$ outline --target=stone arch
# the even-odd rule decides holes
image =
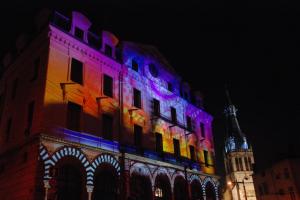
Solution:
[[[72,147],[67,147],[65,146],[55,152],[51,157],[52,162],[51,163],[52,166],[55,166],[58,161],[67,156],[69,156],[74,157],[80,161],[84,168],[87,173],[90,164],[85,154],[80,150],[76,148]],[[87,185],[88,183],[88,178],[87,180]]]
[[[39,153],[40,157],[43,162],[44,166],[44,180],[46,180],[50,179],[50,167],[54,164],[47,150],[44,146],[45,145],[40,144],[39,151]]]
[[[172,188],[174,186],[174,182],[177,177],[179,176],[183,177],[184,180],[185,178],[185,176],[183,172],[181,171],[176,171],[172,176],[171,182]]]
[[[190,175],[188,179],[190,184],[191,183],[193,182],[191,181],[197,180],[201,185],[203,188],[203,184],[201,179],[198,175],[194,174]]]
[[[148,166],[142,163],[135,163],[131,166],[130,171],[130,176],[135,172],[142,175],[146,176],[150,176],[149,177],[151,181],[152,187],[154,183],[153,181],[153,177],[150,170]]]
[[[189,181],[191,193],[191,198],[192,200],[197,199],[202,200],[204,195],[203,184],[201,179],[198,175],[194,174],[193,174],[189,177]]]
[[[204,180],[202,185],[205,196],[206,196],[206,188],[207,184],[210,184],[208,183],[212,184],[214,190],[215,196],[216,199],[218,200],[218,187],[217,185],[211,177],[206,177]]]
[[[157,176],[157,175],[161,173],[166,175],[168,177],[170,184],[172,184],[171,181],[172,179],[169,173],[166,168],[162,167],[159,167],[154,171],[153,176],[153,180],[154,184]]]
[[[90,166],[90,167],[87,168],[87,184],[89,185],[93,185],[93,183],[95,172],[98,166],[103,163],[109,164],[113,166],[116,170],[119,177],[120,176],[121,168],[119,163],[115,157],[109,154],[102,154],[95,158],[94,160]]]

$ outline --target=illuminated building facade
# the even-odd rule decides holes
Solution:
[[[224,160],[225,164],[226,176],[226,184],[227,182],[226,190],[224,194],[224,200],[256,200],[256,197],[253,180],[253,168],[254,160],[252,148],[248,145],[247,138],[241,130],[237,118],[237,111],[236,107],[232,103],[228,91],[226,91],[227,96],[228,100],[228,105],[225,110],[225,113],[227,121],[226,125],[227,129],[226,131],[227,137],[225,143]]]
[[[138,199],[143,200],[158,199],[165,200],[204,199],[209,200],[218,199],[218,178],[215,174],[213,137],[211,124],[213,117],[203,110],[201,96],[191,92],[188,84],[184,83],[155,47],[121,41],[112,33],[104,31],[97,35],[90,31],[92,24],[86,16],[74,11],[69,18],[55,11],[49,15],[44,11],[38,18],[37,35],[28,45],[22,37],[17,41],[18,56],[12,59],[9,53],[4,59],[5,72],[1,80],[0,96],[1,135],[0,162],[0,195],[2,200],[13,199],[43,199],[47,200],[68,199]]]

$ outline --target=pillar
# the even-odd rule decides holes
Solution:
[[[45,195],[44,200],[47,200],[48,198],[48,191],[50,188],[51,187],[49,183],[49,180],[44,180],[43,183],[44,181]]]
[[[92,198],[92,194],[94,186],[90,185],[88,185],[86,186],[88,195],[88,200],[91,200]]]

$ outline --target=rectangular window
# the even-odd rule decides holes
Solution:
[[[206,137],[205,128],[204,123],[200,123],[201,137],[204,138]]]
[[[102,127],[103,135],[105,139],[112,140],[113,138],[113,117],[109,115],[105,114],[103,114],[102,117],[102,124],[103,122]]]
[[[83,82],[83,63],[80,61],[74,58],[72,58],[71,65],[71,80],[79,84],[82,84]]]
[[[36,102],[32,101],[28,104],[27,123],[27,128],[30,134],[30,130],[32,126],[33,119],[34,109],[35,103]]]
[[[171,117],[172,123],[177,124],[177,118],[176,109],[173,107],[171,107]]]
[[[187,116],[186,118],[187,128],[189,131],[192,131],[192,121],[191,117]]]
[[[138,64],[136,60],[132,59],[132,69],[137,72],[138,72]]]
[[[204,150],[203,153],[204,151],[204,156],[205,166],[209,166],[208,159],[208,151]]]
[[[167,89],[171,92],[173,92],[173,87],[172,83],[168,82],[167,85]]]
[[[237,172],[238,171],[240,171],[240,167],[239,163],[238,158],[235,158],[235,163]]]
[[[75,27],[75,37],[81,39],[85,38],[84,37],[84,31],[81,29],[77,27]]]
[[[112,57],[112,47],[109,45],[105,44],[105,55],[110,56],[108,57]]]
[[[195,152],[195,147],[191,145],[189,146],[190,152],[190,157],[192,161],[196,161],[196,160],[195,157],[196,159]]]
[[[244,161],[246,169],[248,172],[250,170],[249,166],[248,159],[247,157],[244,157]]]
[[[29,80],[32,82],[36,80],[37,80],[39,72],[40,60],[39,56],[34,62],[32,78]]]
[[[153,111],[155,116],[159,116],[160,114],[160,101],[156,100],[158,99],[153,99]]]
[[[105,74],[104,73],[103,87],[103,91],[104,95],[111,97],[113,97],[113,78]]]
[[[5,131],[6,135],[6,136],[5,140],[8,141],[10,137],[12,122],[12,118],[9,118],[7,122],[6,129],[6,133]]]
[[[142,146],[142,127],[138,125],[135,124],[134,127],[134,145],[139,148],[143,147]]]
[[[180,144],[178,139],[173,139],[174,151],[175,158],[176,156],[177,158],[180,157]]]
[[[81,113],[82,107],[80,105],[70,102],[68,102],[67,109],[67,128],[71,130],[78,131],[80,131],[80,123]]]
[[[141,108],[141,92],[137,89],[134,88],[134,106],[138,108]]]
[[[12,101],[15,97],[17,92],[18,84],[18,79],[15,79],[13,83],[12,91],[11,96]]]
[[[158,133],[156,133],[156,152],[161,153],[163,152],[163,147],[162,134]]]

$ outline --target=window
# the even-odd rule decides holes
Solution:
[[[33,74],[31,79],[29,80],[32,82],[36,80],[37,80],[39,72],[40,58],[37,58],[34,62]]]
[[[206,137],[205,128],[204,123],[200,123],[201,137],[204,138]]]
[[[102,127],[103,135],[105,139],[112,140],[113,132],[113,117],[109,115],[105,114],[103,114],[102,117],[102,124],[103,122]]]
[[[132,68],[133,70],[138,72],[138,64],[136,60],[132,59]]]
[[[18,86],[18,79],[15,79],[13,83],[12,91],[11,96],[12,101],[14,98],[15,98]]]
[[[151,75],[156,78],[157,76],[158,78],[158,71],[156,67],[152,62],[150,65],[149,63],[149,70]]]
[[[141,92],[137,89],[134,88],[134,106],[138,108],[141,108]]]
[[[174,151],[175,158],[176,156],[177,158],[180,157],[180,144],[178,139],[173,139]]]
[[[108,57],[112,57],[112,47],[110,45],[106,44],[105,45],[105,55],[110,56]]]
[[[290,176],[288,168],[284,168],[284,175],[285,179],[289,179],[290,177]]]
[[[177,118],[176,109],[173,107],[171,107],[171,117],[172,123],[177,124]]]
[[[75,37],[81,39],[83,39],[84,35],[84,31],[81,29],[77,27],[75,27]]]
[[[103,91],[104,95],[111,97],[113,97],[113,81],[112,77],[108,76],[109,75],[104,74],[103,87]]]
[[[143,147],[142,146],[142,127],[138,125],[135,124],[134,127],[134,145],[139,148]]]
[[[239,171],[240,171],[240,167],[239,163],[238,158],[235,158],[236,170]]]
[[[192,161],[195,161],[196,160],[195,157],[196,159],[195,154],[195,147],[191,145],[189,146],[190,152],[190,157]]]
[[[187,124],[187,129],[190,131],[192,131],[192,121],[191,117],[187,116],[186,118]]]
[[[161,153],[163,152],[163,147],[162,134],[158,133],[156,133],[156,152]]]
[[[168,90],[172,92],[173,92],[173,87],[172,83],[168,82],[167,85]]]
[[[5,131],[6,135],[5,141],[8,141],[10,137],[12,122],[12,118],[9,118],[7,122],[6,129],[6,133]]]
[[[160,101],[156,100],[158,99],[153,99],[153,112],[155,116],[159,116],[160,114]]]
[[[68,102],[67,111],[67,127],[68,129],[76,131],[80,131],[80,123],[81,111],[82,109],[80,105],[70,102]]]
[[[204,154],[204,158],[205,166],[209,166],[208,159],[208,151],[204,150],[203,152]]]
[[[30,132],[30,128],[31,130],[32,125],[34,110],[35,103],[36,102],[32,101],[28,104],[27,117],[27,132],[25,132],[29,134]]]
[[[83,82],[83,63],[80,61],[74,58],[72,58],[71,69],[71,80],[77,83],[82,84]]]
[[[250,163],[248,163],[248,158],[246,157],[244,157],[245,166],[247,171],[251,170],[250,169],[249,167]]]

